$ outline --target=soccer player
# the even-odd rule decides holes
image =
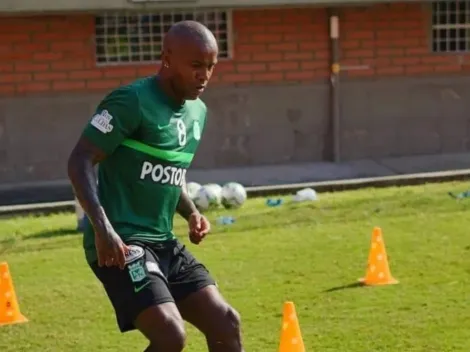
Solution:
[[[188,221],[190,242],[198,245],[210,230],[210,223],[196,208],[184,190],[186,172],[198,147],[206,122],[206,105],[198,98],[207,86],[217,62],[218,48],[213,34],[202,24],[192,21],[182,21],[173,25],[164,38],[161,69],[157,74],[115,89],[100,102],[94,115],[85,127],[68,160],[68,174],[77,197],[86,214],[83,245],[87,262],[96,276],[101,282],[114,308],[120,332],[138,329],[149,341],[148,352],[178,352],[183,350],[185,343],[184,319],[194,325],[205,335],[210,352],[243,352],[239,315],[220,294],[214,281],[204,265],[196,260],[184,245],[173,234],[173,218],[176,211]],[[92,168],[99,163],[97,180]]]

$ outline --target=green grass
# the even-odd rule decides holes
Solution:
[[[266,207],[263,199],[250,200],[241,210],[231,212],[222,210],[208,215],[213,222],[214,232],[201,246],[188,245],[194,254],[210,268],[226,298],[241,312],[246,352],[277,351],[283,301],[290,300],[295,302],[307,351],[363,352],[374,351],[412,351],[447,352],[470,351],[470,200],[455,201],[447,195],[447,191],[464,191],[468,185],[461,182],[413,187],[377,189],[321,194],[319,202],[293,204],[289,202],[277,208]],[[49,351],[142,351],[147,343],[138,333],[120,334],[117,330],[112,309],[103,290],[86,265],[81,248],[81,235],[74,232],[75,214],[60,214],[46,217],[11,218],[0,221],[0,259],[9,262],[22,313],[30,319],[29,323],[0,327],[0,352]],[[377,287],[339,288],[355,282],[364,275],[373,226],[382,227],[393,276],[400,281],[398,285]],[[188,325],[188,351],[206,351],[202,336]],[[234,215],[238,222],[228,226],[216,225],[215,218],[222,214]],[[177,233],[186,234],[185,224],[178,218]]]

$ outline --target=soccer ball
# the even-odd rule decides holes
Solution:
[[[222,203],[225,208],[238,208],[243,205],[247,198],[247,194],[245,188],[241,184],[234,182],[229,182],[222,187]]]
[[[222,188],[219,184],[213,183],[208,183],[210,184],[205,184],[204,187],[211,189],[211,190],[216,196],[217,201],[217,205],[220,205],[222,200]]]
[[[193,200],[197,208],[201,211],[205,211],[217,208],[220,204],[220,195],[216,187],[213,187],[205,185],[200,187],[195,196]]]
[[[198,183],[194,182],[188,182],[186,185],[186,192],[187,192],[190,199],[193,200],[194,200],[198,191],[202,186]]]

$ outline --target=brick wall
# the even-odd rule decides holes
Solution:
[[[5,18],[0,21],[0,95],[64,91],[97,90],[108,89],[142,75],[147,75],[157,70],[156,65],[126,65],[110,67],[99,67],[95,66],[93,41],[94,27],[93,17],[87,15],[71,15],[67,16],[46,16]],[[260,82],[312,80],[326,75],[328,64],[327,58],[328,54],[326,37],[327,29],[326,17],[323,10],[294,10],[247,11],[235,11],[233,21],[235,35],[234,46],[234,59],[221,62],[216,71],[213,82],[224,84]]]
[[[437,74],[456,73],[468,70],[468,66],[460,63],[460,57],[452,54],[446,55],[433,54],[430,50],[430,11],[426,4],[405,4],[398,3],[387,5],[376,5],[368,7],[342,8],[341,13],[341,38],[342,65],[357,68],[343,73],[348,76],[407,76]]]
[[[158,68],[154,65],[131,65],[108,67],[97,67],[94,60],[93,19],[90,15],[50,16],[3,18],[0,22],[0,96],[17,95],[48,92],[104,90],[129,81],[136,77],[152,73]],[[277,82],[299,82],[327,79],[329,60],[328,20],[325,9],[303,9],[241,10],[234,11],[234,59],[220,62],[213,79],[214,84],[239,84]],[[357,68],[344,73],[348,76],[388,76],[459,72],[467,67],[460,65],[456,57],[429,54],[427,17],[425,9],[421,4],[394,4],[351,8],[342,8],[341,13],[341,34],[342,64]]]

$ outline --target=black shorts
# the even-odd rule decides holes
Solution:
[[[89,264],[92,270],[103,285],[108,296],[114,308],[120,332],[135,330],[134,322],[139,313],[149,307],[167,302],[177,302],[185,298],[189,295],[209,285],[216,285],[205,266],[196,260],[183,244],[176,240],[161,243],[145,244],[138,242],[131,242],[127,243],[133,249],[126,259],[126,266],[124,271],[117,267],[99,267],[96,262]]]

